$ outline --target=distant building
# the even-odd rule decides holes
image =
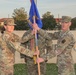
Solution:
[[[60,23],[61,19],[62,18],[55,18],[57,24]]]
[[[57,24],[55,28],[56,30],[60,30],[61,28],[61,18],[55,18]]]

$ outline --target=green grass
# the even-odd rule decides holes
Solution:
[[[14,75],[27,75],[27,68],[26,64],[15,64],[14,67],[15,70]],[[56,64],[52,63],[53,64],[47,64],[46,68],[47,66],[46,75],[57,75],[58,74],[57,69],[57,68]],[[76,63],[75,65],[75,73],[76,71]]]
[[[57,68],[56,64],[52,63],[53,64],[47,64],[46,69],[47,67],[46,71],[46,75],[57,75],[58,73],[57,72]]]
[[[27,69],[25,68],[27,68],[26,65],[27,64],[15,64],[14,67],[14,75],[27,75]]]

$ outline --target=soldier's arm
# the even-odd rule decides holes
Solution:
[[[46,54],[44,53],[41,55],[39,56],[42,58],[46,61],[47,61],[52,58],[56,56],[56,54],[54,50],[49,50]]]
[[[34,36],[31,31],[32,30],[28,30],[28,31],[24,33],[21,39],[21,43],[27,42],[29,40],[33,38],[34,38]]]
[[[56,45],[53,45],[51,41],[46,41],[50,43],[47,43],[46,50],[47,48],[47,52],[43,58],[45,59],[46,58],[48,60],[60,54],[65,50],[68,48],[68,50],[73,48],[73,47],[75,43],[75,41],[73,37],[72,36],[68,36],[64,37],[61,41],[62,42]]]
[[[71,37],[67,36],[60,41],[62,42],[56,45],[50,45],[50,42],[49,44],[48,42],[49,45],[46,46],[47,52],[43,58],[45,59],[46,58],[48,60],[56,56],[61,54],[62,52],[68,48],[68,50],[73,48],[73,47],[75,43],[73,39]]]
[[[40,55],[45,61],[50,59],[56,56],[55,48],[55,44],[54,46],[52,40],[58,39],[59,35],[60,32],[50,33],[47,32],[41,29],[37,32],[40,34],[40,35],[46,39],[46,53],[44,53]]]
[[[38,27],[39,26],[35,23],[31,26],[33,26],[33,30],[34,28],[38,33],[39,34],[44,38],[47,39],[53,39],[54,37],[57,38],[59,35],[59,33],[57,37],[57,33],[56,32],[56,37],[54,33],[49,33]]]
[[[59,35],[60,32],[58,32],[50,33],[52,32],[48,33],[49,32],[42,30],[44,29],[39,29],[38,32],[41,36],[48,40],[51,39],[53,40],[58,39]]]
[[[53,34],[51,32],[50,34],[42,29],[40,29],[38,30],[38,34],[40,34],[43,38],[48,39],[52,39]]]
[[[29,50],[29,49],[22,46],[21,45],[19,42],[15,42],[9,41],[7,40],[6,42],[8,47],[11,49],[12,48],[14,50],[18,51],[20,53],[30,57],[33,57],[34,52],[31,50]]]
[[[11,50],[11,47],[14,51],[15,50],[27,56],[32,57],[33,57],[34,52],[29,50],[26,48],[22,46],[21,45],[20,41],[20,37],[14,34],[13,33],[13,37],[8,34],[5,34],[3,37],[3,38],[10,50]]]
[[[41,57],[46,61],[56,56],[55,49],[55,44],[54,46],[51,38],[50,39],[51,34],[50,36],[49,33],[48,33],[43,30],[42,29],[40,33],[42,33],[40,34],[44,36],[41,37],[45,37],[46,41],[45,44],[46,42],[46,47],[45,51],[41,54],[40,53],[40,57]],[[55,35],[55,36],[60,34],[56,33],[54,33],[54,35],[52,33],[53,37]],[[44,34],[45,35],[43,35],[43,34]],[[49,36],[50,37],[48,37],[48,36]],[[57,37],[56,36],[56,38],[57,38]]]
[[[47,61],[52,58],[57,56],[55,50],[55,48],[52,44],[53,48],[49,46],[46,48],[46,53],[44,52],[39,56],[44,59],[46,61]]]
[[[55,51],[54,47],[55,48],[53,45],[53,44],[52,40],[47,40],[45,41],[46,45],[45,47],[46,47],[43,52],[39,52],[41,53],[40,56],[42,58],[46,61],[56,56],[54,49]]]

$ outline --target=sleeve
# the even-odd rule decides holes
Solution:
[[[60,32],[49,33],[41,29],[37,32],[44,38],[47,39],[52,39],[53,40],[58,39],[59,35]]]
[[[17,36],[13,36],[13,37],[9,35],[4,35],[3,39],[4,39],[7,45],[7,47],[11,50],[12,49],[18,51],[18,52],[30,57],[33,57],[34,52],[30,50],[29,49],[22,46],[19,40],[18,41],[19,36],[15,37]]]
[[[43,30],[41,28],[38,32],[43,38],[48,39],[52,39],[52,33],[49,34],[51,35],[47,34],[49,33]]]
[[[30,50],[29,49],[24,47],[18,42],[6,41],[7,45],[10,49],[12,48],[14,50],[18,51],[20,53],[30,57],[33,57],[34,52]]]
[[[27,42],[29,40],[35,37],[34,36],[33,34],[32,36],[31,30],[28,30],[28,31],[24,33],[21,39],[21,43]]]
[[[55,49],[53,48],[55,48],[53,44],[51,48],[51,46],[47,46],[45,50],[46,50],[46,53],[41,54],[40,57],[42,57],[46,62],[50,59],[56,56]]]
[[[61,38],[59,43],[53,45],[52,43],[50,46],[50,44],[46,46],[47,51],[46,55],[45,55],[47,60],[48,60],[60,54],[65,50],[68,48],[68,49],[72,49],[74,47],[75,41],[73,37],[68,35],[66,35],[62,40]],[[48,41],[49,43],[51,42],[49,41]]]
[[[45,38],[46,42],[46,53],[42,54],[41,58],[42,57],[43,57],[45,61],[46,61],[56,56],[55,49],[53,48],[55,48],[52,41],[53,39],[58,38],[59,34],[59,32],[51,33],[49,33],[41,29],[37,32],[44,38]]]

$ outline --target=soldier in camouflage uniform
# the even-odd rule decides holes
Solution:
[[[13,33],[12,33],[14,29],[14,24],[15,26],[14,21],[13,19],[7,19],[4,23],[5,25],[4,26],[5,30],[3,34],[1,35],[0,40],[0,75],[14,75],[14,70],[13,66],[15,62],[15,51],[17,51],[31,58],[33,57],[34,52],[27,49],[20,45],[20,37],[17,35]]]
[[[58,71],[58,75],[75,75],[74,65],[73,60],[71,53],[73,46],[74,48],[75,40],[73,34],[71,33],[69,29],[71,25],[71,17],[67,16],[62,16],[61,25],[61,30],[58,32],[52,33],[48,33],[41,29],[35,24],[34,26],[33,24],[33,28],[36,30],[38,30],[38,33],[46,39],[46,38],[50,37],[50,39],[57,39],[57,44],[52,46],[50,45],[50,41],[52,40],[48,41],[49,46],[46,47],[48,51],[47,55],[47,59],[51,58],[55,56],[57,56],[57,61]]]
[[[45,60],[44,62],[40,63],[40,69],[41,75],[45,75],[46,74],[46,58],[45,53],[46,55],[46,50],[45,50],[47,45],[47,41],[51,40],[50,39],[50,38],[45,39],[40,35],[38,35],[38,48],[40,52],[40,57],[44,58]],[[38,68],[36,63],[35,65],[33,58],[31,58],[27,56],[25,56],[25,59],[27,66],[28,75],[38,75]],[[27,30],[29,31],[25,32],[22,38],[22,42],[25,46],[26,47],[30,50],[31,50],[30,46],[31,46],[31,42],[30,44],[31,40],[34,40],[34,42],[32,44],[36,42],[35,41],[35,35],[32,34],[32,30]],[[34,48],[35,48],[35,44],[34,44]]]

